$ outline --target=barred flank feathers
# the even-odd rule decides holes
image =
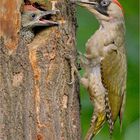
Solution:
[[[105,108],[106,116],[109,126],[110,131],[110,135],[111,137],[113,132],[114,126],[114,121],[112,119],[111,106],[110,108],[109,101],[108,94],[109,93],[105,92]]]

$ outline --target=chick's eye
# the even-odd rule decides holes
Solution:
[[[32,13],[31,16],[33,18],[37,17],[36,16],[36,14]]]
[[[105,7],[109,5],[110,3],[110,1],[108,0],[102,0],[100,4],[101,4],[101,6]]]

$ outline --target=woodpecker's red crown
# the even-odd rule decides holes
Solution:
[[[29,11],[35,11],[39,10],[31,5],[24,5],[24,11],[23,9],[24,12]]]
[[[115,2],[123,11],[123,8],[119,2],[118,0],[113,0],[114,4]]]

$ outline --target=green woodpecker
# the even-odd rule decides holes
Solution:
[[[97,19],[99,21],[100,25],[99,29],[93,34],[86,44],[86,52],[85,57],[81,59],[81,64],[85,70],[85,75],[81,78],[81,82],[84,86],[89,92],[90,98],[93,104],[94,108],[91,125],[87,133],[85,140],[89,140],[99,132],[103,126],[104,122],[108,122],[110,130],[110,134],[112,134],[115,122],[118,116],[120,117],[120,124],[122,121],[122,117],[124,109],[126,93],[126,83],[127,67],[125,47],[125,26],[123,12],[122,8],[120,4],[117,0],[79,0],[78,3],[82,6],[89,10]]]
[[[34,29],[36,27],[41,27],[43,26],[48,27],[56,25],[58,25],[58,23],[51,20],[51,16],[55,15],[56,14],[58,10],[42,11],[36,8],[31,5],[25,5],[23,9],[23,11],[21,15],[21,22],[22,20],[21,25],[22,23],[21,32],[21,36],[25,43],[29,43],[33,40],[34,36],[33,28]]]

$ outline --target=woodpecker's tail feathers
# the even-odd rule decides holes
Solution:
[[[98,134],[100,130],[101,130],[106,118],[105,114],[102,112],[100,113],[98,113],[98,115],[93,114],[91,125],[88,131],[84,140],[92,140],[93,137]]]

